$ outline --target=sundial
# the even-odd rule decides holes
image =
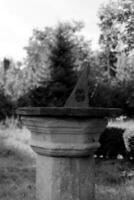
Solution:
[[[88,80],[89,70],[89,66],[87,63],[82,67],[84,68],[81,75],[80,74],[80,78],[79,78],[77,83],[68,99],[67,100],[64,107],[89,107],[89,103],[88,90]]]
[[[94,170],[93,153],[99,147],[98,139],[100,134],[105,130],[107,123],[106,117],[117,116],[123,113],[120,109],[106,108],[99,108],[89,107],[88,86],[89,65],[86,64],[82,67],[84,68],[71,94],[67,100],[64,107],[25,107],[17,109],[17,114],[20,115],[24,125],[31,130],[32,136],[30,145],[37,154],[36,167],[36,196],[38,200],[63,200],[67,199],[88,200],[94,199]]]

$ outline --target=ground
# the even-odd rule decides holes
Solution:
[[[3,155],[1,152],[0,157],[0,199],[3,200],[35,200],[35,163],[30,160],[20,157],[17,155],[11,152],[7,152],[6,154],[5,151]]]
[[[95,172],[96,176],[95,180],[96,186],[96,200],[133,200],[134,198],[134,161],[119,160],[115,159],[116,160],[110,160],[96,159],[95,162]]]
[[[29,159],[26,157],[21,157],[12,152],[6,152],[0,154],[0,199],[5,200],[35,200],[35,160]],[[95,162],[96,166],[95,171],[95,180],[96,200],[132,200],[134,197],[134,163],[120,160],[108,160],[96,159]]]

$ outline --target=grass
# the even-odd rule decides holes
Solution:
[[[0,199],[5,200],[36,200],[35,193],[35,163],[36,157],[29,145],[30,137],[30,133],[27,129],[23,128],[18,128],[17,122],[7,120],[6,123],[0,125],[0,142],[1,146],[0,151]],[[96,159],[95,162],[96,166],[95,171],[95,194],[96,200],[130,200],[134,199],[134,163],[123,160],[110,160]],[[109,126],[114,125],[122,126],[126,126],[131,124],[131,128],[133,126],[133,122],[123,122],[119,121],[110,121]]]
[[[134,163],[125,161],[126,160],[107,160],[97,159],[95,163],[96,163],[96,188],[96,200],[108,200],[106,199],[115,200],[130,200],[134,199],[134,173],[133,175],[134,167]]]
[[[5,200],[35,200],[35,166],[31,165],[32,164],[23,158],[24,159],[22,159],[13,153],[9,153],[11,154],[7,156],[3,155],[0,156],[0,199]]]
[[[5,122],[0,124],[0,199],[3,200],[35,200],[35,159],[36,157],[29,145],[30,139],[30,133],[25,127],[21,128],[18,127],[17,122],[15,119],[7,119]]]

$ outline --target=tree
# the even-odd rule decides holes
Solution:
[[[123,52],[121,51],[127,52],[131,51],[134,47],[134,1],[132,0],[123,0],[113,1],[114,0],[110,1],[105,5],[102,5],[99,10],[100,28],[101,29],[100,42],[103,46],[104,47],[108,46],[111,51],[115,49],[119,52]]]
[[[100,39],[100,43],[104,53],[106,55],[107,61],[107,69],[109,73],[109,79],[115,88],[118,92],[122,98],[122,104],[120,101],[120,107],[125,107],[127,103],[132,105],[133,98],[132,98],[134,91],[133,84],[134,84],[133,80],[134,76],[133,55],[134,49],[134,2],[131,0],[130,1],[126,0],[119,0],[117,1],[110,1],[105,5],[102,6],[99,11],[100,26],[101,32]],[[110,73],[111,69],[113,70],[112,74]],[[120,100],[121,102],[121,98],[119,98]],[[112,53],[112,58],[111,56]]]
[[[32,81],[35,86],[36,87],[32,90],[31,97],[33,99],[34,105],[62,106],[73,88],[75,83],[76,83],[78,70],[80,70],[82,64],[86,62],[90,62],[91,58],[90,42],[85,40],[80,34],[81,29],[83,28],[83,24],[80,22],[74,22],[70,23],[66,22],[67,23],[60,23],[54,28],[50,27],[46,27],[43,31],[34,30],[33,35],[30,40],[29,45],[26,49],[27,49],[27,59],[26,61],[27,65],[27,69],[31,72]]]
[[[118,2],[112,1],[105,5],[102,5],[99,11],[99,17],[100,21],[99,25],[101,32],[99,41],[104,53],[105,53],[105,57],[107,58],[107,70],[109,78],[114,77],[115,77],[116,73],[116,67],[117,57],[116,57],[118,52],[117,50],[118,46],[118,42],[120,37],[121,25],[122,22],[121,13],[119,1]]]
[[[9,58],[4,58],[2,62],[0,64],[0,91],[3,91],[3,95],[5,95],[5,97],[9,98],[12,103],[14,104],[18,103],[16,102],[20,96],[22,96],[28,92],[31,88],[29,81],[29,79],[27,71],[25,67],[24,68],[22,67],[23,63],[14,61],[13,59]]]

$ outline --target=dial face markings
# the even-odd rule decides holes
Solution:
[[[83,88],[78,88],[75,92],[75,98],[77,102],[83,102],[85,99],[85,93]]]

